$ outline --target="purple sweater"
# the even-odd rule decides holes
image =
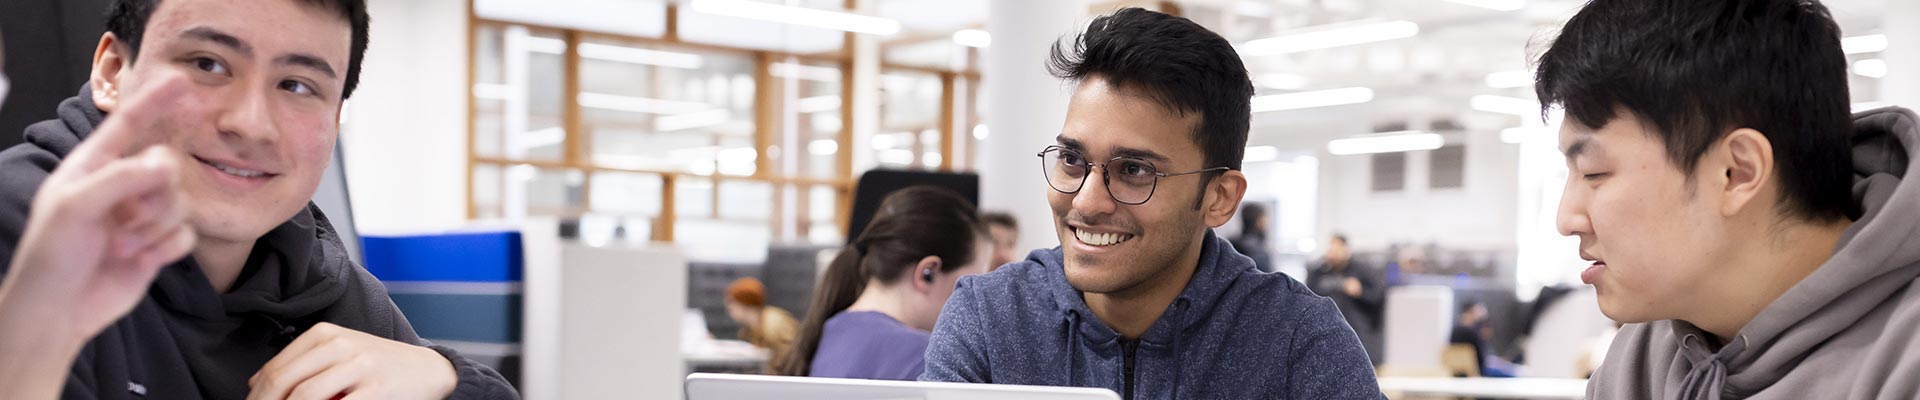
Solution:
[[[923,356],[930,341],[930,332],[913,329],[882,313],[870,311],[849,311],[839,313],[825,322],[820,344],[811,363],[810,376],[817,377],[894,380],[913,380],[922,374],[925,365]]]

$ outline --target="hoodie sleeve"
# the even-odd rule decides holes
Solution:
[[[377,316],[384,315],[387,322],[383,336],[393,340],[430,348],[449,360],[455,369],[457,384],[449,399],[520,399],[516,389],[501,375],[488,366],[463,356],[451,348],[434,344],[418,336],[404,315],[392,301],[381,284],[369,275],[361,278],[362,292],[371,294],[368,315]]]
[[[1313,297],[1299,311],[1289,354],[1294,358],[1288,366],[1288,398],[1329,399],[1375,399],[1382,398],[1369,357],[1356,336],[1331,301],[1323,297]]]
[[[982,319],[986,317],[981,312],[976,299],[979,295],[973,284],[980,278],[975,276],[961,278],[938,318],[925,355],[925,369],[919,381],[948,382],[992,383],[992,377],[987,368],[986,341],[988,337]]]

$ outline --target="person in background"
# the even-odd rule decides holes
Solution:
[[[378,280],[350,258],[327,218],[311,201],[334,152],[342,107],[357,87],[369,38],[368,6],[361,0],[115,0],[108,9],[107,24],[94,49],[89,82],[57,106],[57,118],[27,127],[24,142],[0,153],[0,363],[0,399],[23,399],[380,398],[518,398],[509,382],[486,365],[421,339]]]
[[[1561,108],[1566,116],[1558,136],[1568,173],[1556,217],[1559,233],[1579,238],[1578,256],[1592,262],[1579,275],[1597,291],[1598,307],[1608,318],[1625,323],[1588,385],[1588,399],[1915,399],[1920,393],[1920,233],[1920,185],[1904,182],[1920,175],[1920,121],[1910,109],[1891,107],[1852,113],[1848,60],[1841,29],[1825,5],[1811,0],[1599,0],[1586,2],[1538,59],[1536,94],[1544,109]]]
[[[1258,203],[1248,203],[1243,205],[1239,216],[1243,227],[1238,235],[1229,241],[1238,252],[1251,258],[1259,270],[1269,272],[1274,271],[1270,253],[1267,248],[1267,222],[1268,218],[1266,207]]]
[[[1337,399],[1382,398],[1366,353],[1333,304],[1285,274],[1264,273],[1212,230],[1228,222],[1238,210],[1249,183],[1241,169],[1251,117],[1250,100],[1255,91],[1239,55],[1228,40],[1188,19],[1138,8],[1125,8],[1094,19],[1068,42],[1055,44],[1047,66],[1054,75],[1073,84],[1073,93],[1054,144],[1037,150],[1049,205],[1059,247],[1030,251],[1026,259],[987,274],[962,278],[936,324],[922,381],[989,383],[1107,388],[1126,398],[1263,398]]]
[[[1476,363],[1479,367],[1481,376],[1486,377],[1514,377],[1514,365],[1497,356],[1488,342],[1492,335],[1489,312],[1485,305],[1477,300],[1468,300],[1461,306],[1456,323],[1451,332],[1449,342],[1455,344],[1466,344],[1471,346],[1476,356]]]
[[[1018,250],[1018,222],[1011,214],[1002,212],[990,212],[982,214],[981,219],[988,227],[992,243],[992,259],[988,262],[990,272],[1006,264],[1018,261],[1015,254]]]
[[[1353,259],[1347,238],[1340,234],[1333,234],[1322,260],[1309,270],[1306,285],[1316,293],[1330,298],[1369,351],[1370,359],[1376,365],[1382,361],[1381,318],[1386,289],[1384,278],[1373,268],[1359,263]]]
[[[986,231],[970,202],[948,190],[927,186],[916,186],[895,191],[883,200],[880,211],[856,239],[838,254],[825,272],[792,350],[773,361],[776,375],[897,380],[914,380],[924,371],[924,355],[935,321],[960,277],[986,273],[993,248]]]
[[[725,293],[724,305],[730,318],[740,326],[738,336],[742,340],[769,351],[769,360],[779,357],[789,348],[797,333],[798,324],[790,312],[775,306],[766,305],[765,286],[759,279],[751,277],[742,277],[730,284]]]

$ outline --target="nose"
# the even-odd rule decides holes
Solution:
[[[1072,205],[1076,212],[1083,215],[1102,215],[1112,213],[1117,206],[1110,193],[1106,181],[1107,172],[1105,166],[1095,166],[1095,168],[1090,168],[1081,188],[1074,197]]]
[[[273,118],[271,99],[272,90],[245,89],[245,94],[229,97],[230,101],[218,121],[218,129],[223,139],[231,140],[236,139],[247,142],[259,142],[270,143],[278,139],[278,127]]]
[[[1564,190],[1556,212],[1556,227],[1560,234],[1567,236],[1588,235],[1593,231],[1588,214],[1588,209],[1590,198],[1590,191],[1579,188],[1570,181]]]

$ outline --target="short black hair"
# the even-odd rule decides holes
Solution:
[[[363,58],[369,39],[369,19],[365,0],[293,0],[310,6],[323,7],[338,12],[341,18],[349,22],[351,28],[350,57],[345,77],[341,100],[349,98],[357,87]],[[125,43],[129,62],[136,62],[144,33],[153,12],[158,8],[160,0],[113,0],[107,14],[107,30],[115,35],[117,39]]]
[[[1267,211],[1265,206],[1260,203],[1246,203],[1242,205],[1240,218],[1242,218],[1242,232],[1250,233],[1255,232],[1258,228],[1258,223],[1267,217]],[[1264,234],[1267,232],[1259,232],[1258,233]]]
[[[1635,113],[1666,146],[1668,160],[1690,176],[1704,152],[1731,130],[1747,127],[1761,132],[1772,144],[1783,198],[1781,214],[1819,222],[1858,215],[1851,200],[1850,108],[1846,58],[1841,48],[1839,28],[1823,5],[1813,0],[1592,0],[1566,23],[1559,35],[1539,58],[1535,91],[1545,111],[1555,105],[1563,106],[1570,121],[1595,129],[1606,126],[1620,108]]]
[[[1349,244],[1348,237],[1344,234],[1339,233],[1335,233],[1331,235],[1331,239],[1339,242],[1343,244]]]
[[[1051,48],[1049,72],[1057,78],[1078,82],[1097,76],[1112,86],[1142,95],[1181,116],[1196,112],[1201,115],[1201,124],[1190,134],[1203,153],[1205,168],[1226,167],[1237,170],[1241,168],[1251,117],[1250,101],[1254,90],[1243,62],[1227,40],[1188,19],[1137,8],[1127,8],[1093,19],[1085,32],[1076,36],[1067,49],[1057,42]]]
[[[1010,229],[1017,229],[1018,225],[1017,221],[1011,214],[1004,212],[986,212],[981,214],[980,220],[988,226],[1001,226]]]

